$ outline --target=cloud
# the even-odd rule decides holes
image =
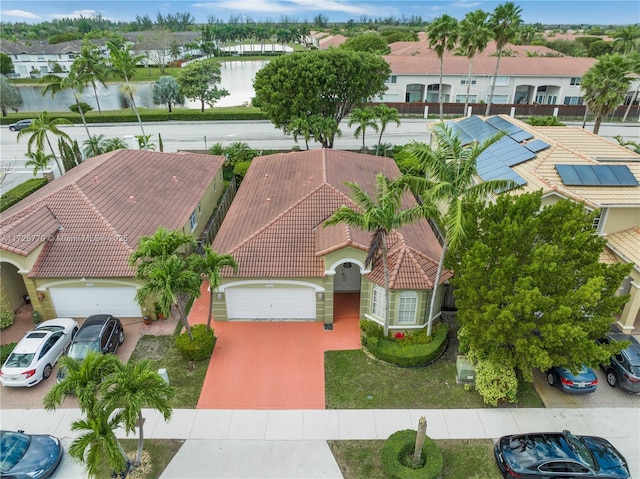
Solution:
[[[294,13],[294,9],[292,5],[285,6],[285,3],[276,2],[269,0],[244,0],[240,1],[234,0],[226,0],[218,2],[197,3],[192,5],[195,7],[210,9],[221,9],[230,10],[234,12],[260,13],[275,14],[285,14]]]
[[[2,16],[5,17],[13,17],[29,19],[41,19],[42,17],[31,12],[29,12],[21,10],[7,10],[2,12]]]
[[[345,1],[321,0],[224,0],[219,2],[214,2],[194,3],[193,7],[212,9],[223,9],[238,12],[266,14],[294,14],[298,13],[319,11],[328,13],[333,12],[345,13],[355,15],[377,16],[388,15],[396,13],[397,9],[390,7],[380,7],[365,3],[356,3]]]
[[[95,10],[78,10],[68,13],[53,13],[45,15],[49,18],[55,19],[72,18],[70,19],[83,17],[88,18],[94,17],[100,13]]]

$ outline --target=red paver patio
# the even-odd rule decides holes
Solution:
[[[325,331],[322,323],[313,322],[243,321],[222,321],[213,323],[217,341],[203,386],[197,408],[202,409],[325,409],[324,372],[324,352],[328,350],[360,349],[358,294],[336,294],[334,310],[339,312],[335,318],[333,331]],[[189,316],[191,324],[206,323],[209,295],[204,284],[202,296],[194,303]]]

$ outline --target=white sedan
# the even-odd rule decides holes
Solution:
[[[54,365],[67,348],[78,330],[78,323],[70,318],[57,318],[42,322],[34,330],[27,332],[13,350],[0,370],[0,382],[3,386],[14,387],[31,387],[50,376]]]

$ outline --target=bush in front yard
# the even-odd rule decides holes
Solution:
[[[422,458],[424,463],[416,468],[410,467],[406,464],[406,459],[413,457],[416,441],[417,432],[414,430],[402,430],[393,434],[385,441],[382,452],[382,462],[384,470],[395,479],[436,479],[442,476],[443,464],[443,460],[441,451],[435,442],[427,435],[422,450]]]
[[[0,312],[0,329],[4,329],[10,326],[14,323],[15,318],[15,314],[11,311],[7,310],[4,310]]]
[[[16,342],[15,342],[0,346],[0,366],[1,364],[2,366],[17,344]]]
[[[478,392],[482,397],[485,403],[496,407],[499,403],[506,402],[513,403],[517,402],[517,396],[518,380],[513,368],[501,363],[484,360],[478,360],[476,367],[475,387]]]
[[[199,324],[192,327],[191,331],[194,339],[192,341],[187,332],[182,333],[176,340],[176,345],[181,355],[186,359],[196,361],[207,359],[212,355],[216,340],[213,329],[208,330],[206,324]]]

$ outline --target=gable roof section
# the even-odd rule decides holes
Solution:
[[[626,230],[606,235],[607,243],[607,247],[626,262],[635,264],[636,270],[640,265],[640,226]]]
[[[23,215],[17,215],[13,218],[13,222],[8,223],[0,229],[2,236],[2,249],[24,256],[27,255],[41,244],[51,239],[53,234],[58,231],[61,225],[57,219],[46,205],[28,211]],[[31,233],[24,233],[27,231]]]
[[[182,228],[224,163],[224,157],[185,153],[163,153],[141,150],[119,150],[89,159],[4,212],[0,225],[0,232],[3,236],[0,248],[11,252],[16,245],[6,241],[4,237],[10,235],[14,237],[41,234],[42,228],[57,230],[44,246],[29,275],[33,277],[130,277],[133,273],[127,264],[128,257],[135,248],[140,237],[151,235],[160,225],[170,229]],[[25,255],[35,248],[22,245],[13,252]],[[39,223],[25,220],[31,217],[47,221]]]
[[[369,233],[342,225],[325,228],[322,223],[341,205],[355,206],[349,195],[351,190],[344,184],[347,180],[356,183],[371,195],[374,190],[376,173],[380,172],[393,179],[401,174],[392,159],[332,149],[319,149],[302,152],[273,155],[255,158],[213,243],[213,249],[233,255],[239,266],[237,277],[323,277],[325,272],[322,256],[345,246],[351,246],[367,251],[370,239]],[[403,272],[399,282],[420,289],[431,284],[442,249],[425,219],[404,227],[396,234],[404,240],[397,242],[396,249],[420,258],[421,267],[411,274]],[[382,268],[381,261],[377,261],[373,273]],[[405,205],[415,201],[407,194]],[[432,272],[432,277],[421,277]],[[409,265],[400,260],[399,265]]]

